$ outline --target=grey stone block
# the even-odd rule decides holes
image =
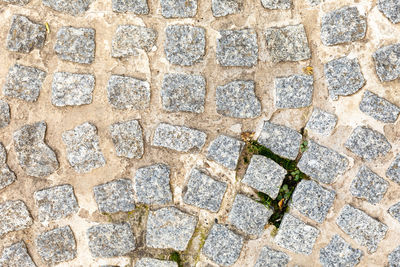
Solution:
[[[318,108],[314,108],[310,118],[309,119],[306,125],[306,129],[311,131],[320,135],[327,136],[331,135],[332,132],[336,125],[337,121],[337,117],[335,114],[329,113]]]
[[[127,179],[118,179],[102,184],[98,185],[93,188],[94,196],[100,212],[104,213],[129,212],[135,209],[134,194],[131,180]]]
[[[376,72],[381,82],[386,82],[394,80],[400,77],[400,43],[396,43],[391,45],[385,46],[378,49],[373,53],[373,60],[374,58]]]
[[[212,0],[212,7],[211,5],[213,15],[216,17],[221,17],[229,15],[236,14],[240,13],[243,9],[243,0]]]
[[[131,159],[138,159],[142,158],[144,151],[144,145],[142,129],[138,121],[136,120],[132,120],[128,121],[120,122],[110,125],[109,129],[116,152],[117,156],[121,157],[125,157]]]
[[[311,6],[316,6],[325,1],[326,0],[307,0],[307,3]]]
[[[5,247],[0,258],[0,266],[9,267],[36,267],[36,266],[28,252],[25,244],[23,240],[18,242],[11,245],[12,246]]]
[[[340,236],[335,234],[330,241],[329,244],[321,249],[319,258],[321,263],[323,267],[327,267],[344,266],[353,267],[357,265],[360,261],[364,253],[361,250],[352,248],[349,243],[348,243]]]
[[[112,47],[111,56],[117,58],[122,57],[126,57],[138,54],[137,50],[141,49],[147,52],[151,51],[155,44],[157,37],[157,33],[154,29],[141,26],[129,25],[119,25],[117,28],[112,41]]]
[[[400,154],[397,154],[395,158],[389,167],[386,172],[386,176],[393,181],[399,184],[400,184]]]
[[[289,262],[290,258],[286,253],[272,249],[266,246],[262,248],[257,260],[257,261],[254,267],[264,267],[268,266],[275,267],[287,267],[287,266]]]
[[[2,100],[0,100],[0,128],[3,128],[9,125],[10,121],[10,108],[7,102]]]
[[[10,232],[21,230],[25,229],[29,227],[33,224],[33,221],[25,203],[21,200],[11,200],[0,203],[0,237]]]
[[[160,0],[161,8],[161,13],[164,18],[188,18],[193,17],[196,15],[198,6],[197,0]]]
[[[149,9],[148,5],[147,0],[112,0],[112,11],[120,13],[131,12],[137,15],[145,15],[149,14]]]
[[[372,204],[376,204],[381,201],[388,188],[389,183],[375,173],[363,164],[359,170],[355,178],[352,182],[350,187],[350,191],[353,196],[366,200]]]
[[[396,219],[400,222],[400,202],[397,203],[389,207],[388,212],[392,217]]]
[[[286,9],[290,9],[292,6],[292,0],[261,0],[262,5],[264,8],[271,9],[281,9],[285,10]]]
[[[3,2],[12,4],[16,5],[23,6],[29,3],[31,1],[29,0],[0,0]]]
[[[378,10],[382,12],[384,16],[388,18],[391,22],[395,24],[400,22],[400,2],[399,2],[395,0],[378,0],[377,3]]]
[[[383,98],[367,90],[366,90],[360,103],[359,107],[361,111],[372,117],[377,120],[381,121],[385,123],[394,123],[398,117],[400,112],[400,108]]]
[[[206,158],[212,160],[225,167],[232,170],[236,169],[240,155],[245,145],[243,141],[224,135],[220,135],[211,142],[208,148]]]
[[[0,141],[0,190],[10,185],[16,181],[16,176],[14,172],[10,170],[10,169],[7,164],[7,152],[3,144]]]
[[[178,263],[177,263],[173,261],[160,260],[151,258],[142,258],[136,262],[135,267],[178,267]]]
[[[94,0],[83,0],[79,1],[73,0],[42,0],[43,5],[44,5],[58,12],[59,12],[74,16],[78,16],[82,15],[88,10],[90,5]]]
[[[388,256],[388,261],[389,267],[399,267],[400,265],[400,246],[399,246],[391,252]]]
[[[307,75],[293,75],[285,77],[277,77],[275,80],[275,108],[298,108],[307,107],[312,104],[313,89],[313,76]]]

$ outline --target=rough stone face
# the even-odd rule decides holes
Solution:
[[[36,267],[31,257],[28,252],[25,244],[23,240],[19,242],[15,243],[8,247],[5,247],[0,258],[0,266],[9,267],[19,267],[17,266],[26,267]]]
[[[89,172],[93,169],[98,168],[104,166],[106,162],[104,157],[100,149],[99,142],[99,138],[97,134],[97,128],[92,123],[86,122],[82,124],[75,127],[74,129],[63,132],[62,139],[65,144],[67,148],[67,158],[70,164],[76,172],[81,173],[85,173]]]
[[[212,160],[225,167],[232,170],[235,170],[242,150],[245,144],[244,142],[228,136],[224,135],[220,135],[214,140],[213,140],[208,148],[206,158]]]
[[[376,52],[373,53],[373,58],[375,62],[375,66],[376,72],[381,82],[386,82],[394,80],[400,77],[400,43],[396,44],[390,45],[379,48]]]
[[[240,13],[243,9],[243,0],[212,0],[212,12],[215,17],[220,17],[230,15],[232,14],[236,14]]]
[[[217,113],[227,117],[242,118],[242,119],[249,118],[254,118],[260,116],[261,112],[261,104],[256,95],[255,94],[255,82],[251,80],[236,80],[221,86],[217,86],[216,91],[216,107]]]
[[[313,76],[307,75],[293,75],[285,77],[279,77],[275,79],[275,108],[298,108],[307,107],[312,104],[313,86]]]
[[[285,126],[277,124],[272,123],[268,121],[264,121],[264,123],[260,134],[257,140],[260,144],[266,147],[279,156],[293,160],[297,157],[302,139],[301,134],[294,130]]]
[[[400,222],[400,202],[397,203],[391,206],[388,210],[388,212],[389,214]]]
[[[298,210],[302,214],[315,221],[321,223],[325,220],[326,216],[333,204],[336,195],[335,191],[327,189],[321,186],[317,183],[311,180],[303,180],[297,185],[295,190],[292,196],[290,206]]]
[[[326,0],[307,0],[308,4],[311,6],[316,6],[325,1]]]
[[[3,128],[7,126],[10,122],[10,108],[7,102],[0,100],[0,128]]]
[[[3,87],[3,94],[6,96],[16,98],[30,102],[34,102],[38,99],[40,91],[42,87],[43,82],[47,74],[43,71],[39,69],[33,67],[25,66],[18,64],[16,64],[10,68],[7,76],[6,81]]]
[[[264,8],[271,9],[290,9],[292,5],[292,0],[261,0],[262,5]]]
[[[357,126],[353,131],[345,143],[345,147],[358,156],[366,160],[372,160],[380,156],[384,156],[391,148],[390,144],[382,133],[371,129],[365,126]]]
[[[112,49],[111,53],[112,57],[126,57],[137,54],[137,50],[141,49],[147,52],[151,51],[155,44],[157,37],[157,32],[153,29],[140,26],[130,25],[119,25],[116,31],[112,41]]]
[[[7,164],[7,152],[3,144],[0,141],[0,190],[8,186],[14,182],[16,181],[16,176],[14,172],[10,170]]]
[[[205,143],[207,136],[205,132],[200,131],[196,129],[190,128],[183,126],[173,125],[165,123],[160,123],[155,130],[152,145],[166,148],[178,151],[179,152],[197,152],[201,150]]]
[[[189,176],[189,180],[187,186],[187,190],[184,194],[183,199],[184,203],[198,207],[202,209],[206,209],[212,212],[217,212],[219,211],[222,200],[227,188],[227,183],[216,180],[203,171],[193,167]]]
[[[348,159],[346,157],[331,149],[318,144],[312,140],[310,140],[307,149],[303,154],[298,164],[298,167],[301,171],[317,181],[328,184],[331,184],[335,181],[336,177],[342,174],[347,170],[349,163]]]
[[[54,48],[55,52],[60,59],[77,63],[86,64],[90,64],[94,61],[95,55],[95,30],[92,28],[75,28],[70,26],[68,27],[63,27],[57,32],[56,41]]]
[[[190,66],[202,60],[205,53],[206,40],[205,37],[205,29],[200,27],[196,27],[188,25],[171,25],[166,28],[166,37],[164,45],[164,49],[166,56],[167,60],[172,64],[184,66]],[[184,2],[184,0],[176,0],[179,2]],[[162,1],[166,2],[169,0],[164,0]]]
[[[0,0],[3,2],[12,4],[17,5],[23,6],[29,3],[31,1],[29,0]]]
[[[307,38],[305,30],[303,24],[296,25],[290,25],[282,27],[272,27],[267,29],[265,33],[266,43],[268,52],[273,62],[290,61],[299,61],[309,59],[311,58],[311,52],[309,47]]]
[[[202,253],[209,258],[214,262],[220,265],[227,266],[234,264],[237,260],[240,254],[243,244],[244,240],[242,236],[236,234],[230,230],[226,227],[220,224],[214,224],[209,233],[202,249]]]
[[[196,15],[197,11],[197,0],[162,0],[160,1],[161,7],[161,12],[163,17],[168,18],[188,18],[193,17]]]
[[[286,213],[283,218],[277,234],[274,240],[276,244],[282,247],[299,254],[303,254],[307,255],[311,254],[314,244],[318,236],[320,231],[316,228],[312,226],[308,225],[299,219],[293,216],[288,213]]]
[[[388,227],[384,224],[371,217],[363,211],[353,207],[349,205],[345,205],[342,209],[339,215],[336,220],[336,224],[341,228],[341,230],[347,234],[359,244],[363,246],[367,247],[368,253],[372,253],[376,251],[379,242],[383,239],[386,234]]]
[[[289,262],[290,258],[289,257],[286,253],[272,249],[266,246],[264,247],[263,247],[261,251],[257,261],[254,267],[263,267],[267,266],[280,267],[286,267]]]
[[[143,135],[141,126],[137,120],[129,120],[131,121],[120,122],[112,124],[109,129],[110,131],[113,143],[114,144],[117,156],[121,157],[125,157],[131,159],[138,159],[142,158],[144,151]]]
[[[33,224],[33,221],[28,210],[26,205],[22,200],[18,200],[14,201],[11,200],[0,203],[0,237],[10,232],[15,231],[21,230],[25,229],[29,227]]]
[[[394,123],[397,119],[399,115],[400,111],[399,107],[371,92],[366,90],[360,103],[359,107],[361,111],[372,117],[377,120],[381,121],[385,123]]]
[[[375,173],[363,164],[359,170],[355,178],[352,182],[350,187],[350,191],[353,196],[366,200],[372,204],[376,204],[381,201],[388,188],[389,183]]]
[[[36,245],[38,252],[42,259],[50,265],[53,265],[58,263],[63,262],[69,261],[73,259],[77,256],[77,252],[76,243],[73,232],[69,226],[63,226],[65,227],[56,228],[52,230],[43,233],[36,237]]]
[[[7,49],[14,52],[27,53],[31,52],[34,48],[39,49],[43,48],[45,42],[46,36],[46,29],[44,25],[36,23],[32,21],[27,17],[20,15],[14,15],[12,18],[11,26],[8,33],[6,43]]]
[[[172,261],[161,260],[149,258],[142,258],[136,262],[135,267],[178,267],[178,265],[176,262]]]
[[[93,257],[100,257],[107,258],[112,257],[123,256],[133,251],[136,247],[135,242],[135,238],[132,232],[131,227],[128,223],[121,223],[119,224],[100,224],[90,227],[87,231],[87,235],[89,246],[90,251]]]
[[[223,30],[219,31],[220,36],[217,40],[216,57],[219,64],[223,66],[250,67],[257,65],[258,55],[257,32],[253,29],[242,29],[240,30]]]
[[[285,176],[287,172],[284,168],[272,160],[264,156],[260,155],[253,155],[250,161],[250,163],[243,178],[242,182],[257,190],[262,192],[274,199],[276,198]]]
[[[93,188],[94,196],[100,212],[103,213],[129,212],[135,209],[134,194],[131,180],[127,179],[119,179],[115,180],[102,184],[98,185]]]
[[[155,211],[150,211],[148,215],[146,237],[146,246],[154,248],[160,248],[164,249],[169,248],[180,251],[184,251],[186,248],[194,232],[197,222],[197,218],[180,211],[174,207],[165,207],[167,208],[162,208]]]
[[[149,14],[149,8],[147,2],[147,0],[112,0],[112,11],[120,13],[131,12],[137,15],[145,15]]]
[[[399,2],[395,0],[378,0],[377,3],[378,10],[382,12],[384,16],[388,18],[391,22],[395,24],[400,22],[400,2]]]
[[[322,18],[321,27],[321,40],[324,45],[329,46],[347,43],[356,41],[364,38],[366,33],[367,23],[366,18],[359,13],[357,7],[353,7],[345,6],[345,7],[335,10],[325,14]]]
[[[14,132],[13,137],[15,150],[16,152],[18,161],[22,169],[29,175],[35,177],[45,177],[51,174],[59,168],[59,164],[55,152],[44,142],[45,134],[47,126],[45,122],[43,121],[32,124],[25,125],[18,130]]]
[[[108,100],[112,107],[116,109],[128,109],[141,110],[145,109],[149,107],[150,99],[150,84],[146,81],[145,81],[132,77],[116,75],[111,75],[111,76],[108,82],[107,90]]]
[[[138,203],[144,203],[150,205],[159,204],[157,205],[167,204],[172,202],[172,195],[170,185],[170,169],[167,165],[160,163],[140,168],[136,172],[134,182],[134,188]]]
[[[386,176],[396,183],[400,184],[400,154],[397,154],[395,158],[389,167],[386,172]]]
[[[336,125],[337,121],[337,116],[334,114],[332,114],[317,108],[314,108],[310,118],[307,123],[306,128],[306,129],[318,134],[325,136],[329,136],[332,132]]]
[[[78,16],[81,15],[88,10],[90,5],[93,1],[94,0],[84,0],[80,1],[72,0],[42,0],[43,4],[44,5],[56,11],[74,16]]]
[[[67,184],[65,185],[56,186],[36,191],[34,194],[35,203],[38,209],[38,216],[40,221],[42,222],[61,219],[78,212],[79,208],[74,192],[73,187]]]
[[[338,235],[335,234],[332,238],[328,245],[324,247],[320,250],[320,262],[324,267],[343,266],[353,267],[357,265],[360,261],[364,253],[361,250],[352,248],[345,240]]]
[[[399,246],[388,255],[388,259],[389,267],[399,267],[400,259],[400,246]]]
[[[162,87],[161,96],[163,109],[172,112],[187,112],[200,113],[204,112],[204,108],[206,91],[206,81],[204,77],[200,75],[183,74],[173,73],[169,73],[164,76]]]
[[[61,72],[56,72],[53,77],[52,88],[52,104],[59,107],[68,106],[77,106],[92,103],[92,94],[94,89],[95,81],[95,77],[90,74],[84,74]]]

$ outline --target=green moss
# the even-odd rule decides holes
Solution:
[[[183,266],[182,263],[180,256],[181,255],[177,252],[175,251],[171,253],[169,257],[169,260],[173,261],[177,263],[179,267],[182,267]]]

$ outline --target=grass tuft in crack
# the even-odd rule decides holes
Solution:
[[[169,260],[172,261],[176,262],[178,265],[178,267],[182,267],[183,266],[182,263],[180,256],[181,255],[177,252],[175,251],[171,253],[169,257]]]

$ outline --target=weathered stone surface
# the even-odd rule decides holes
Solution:
[[[206,40],[205,33],[205,29],[200,27],[196,27],[188,25],[171,25],[166,28],[165,32],[166,36],[164,45],[164,49],[166,56],[167,60],[172,64],[184,66],[190,66],[195,64],[202,60],[205,53]],[[179,2],[184,2],[184,0],[179,0]],[[164,0],[165,2],[168,0]]]
[[[149,107],[150,99],[150,84],[146,81],[141,80],[133,77],[116,75],[111,75],[111,76],[108,82],[107,90],[108,100],[112,107],[116,109],[128,109],[141,110],[145,109]]]
[[[136,172],[134,182],[134,188],[138,202],[147,204],[151,205],[158,204],[158,205],[167,204],[172,202],[172,196],[170,184],[170,169],[167,165],[160,163],[140,168]]]
[[[326,0],[307,0],[308,4],[311,6],[316,6],[325,1]]]
[[[355,178],[352,182],[350,187],[350,191],[353,196],[366,200],[372,204],[376,204],[381,201],[388,188],[389,183],[375,173],[363,164],[359,170]]]
[[[336,195],[335,191],[327,189],[321,186],[317,183],[311,180],[302,180],[297,186],[292,196],[290,206],[298,210],[302,214],[315,221],[321,223],[325,220],[326,216],[333,204]]]
[[[290,9],[292,6],[292,0],[261,0],[262,5],[264,8],[271,9]]]
[[[152,145],[166,148],[174,150],[181,152],[197,152],[201,150],[205,143],[207,136],[205,132],[200,131],[196,129],[190,128],[183,126],[173,125],[165,123],[161,123],[157,125],[154,133]]]
[[[232,170],[236,169],[241,152],[243,150],[245,143],[237,139],[224,135],[220,135],[214,140],[213,140],[208,148],[206,158],[212,160],[225,167]]]
[[[9,267],[36,267],[31,257],[28,252],[25,244],[24,241],[20,241],[16,243],[15,243],[8,247],[5,247],[2,253],[0,260],[0,266]]]
[[[56,228],[52,230],[43,233],[37,236],[36,240],[36,244],[37,250],[39,254],[45,262],[51,265],[57,264],[57,263],[69,261],[73,259],[77,256],[77,252],[76,243],[73,232],[69,226],[63,226],[65,227]]]
[[[372,253],[375,252],[378,246],[379,242],[383,239],[386,234],[388,227],[384,224],[370,216],[363,211],[346,204],[342,209],[339,215],[336,220],[336,224],[341,228],[341,230],[347,234],[359,244],[363,246],[367,247],[368,253]]]
[[[375,62],[375,66],[376,72],[381,82],[386,82],[394,80],[400,77],[400,43],[396,43],[391,45],[385,46],[378,49],[373,53],[373,58]]]
[[[172,112],[187,112],[200,113],[204,112],[205,99],[206,91],[206,81],[204,77],[200,75],[183,74],[173,73],[167,73],[164,77],[162,86],[161,95],[163,109]]]
[[[212,212],[217,212],[220,208],[221,203],[227,188],[227,183],[219,181],[215,179],[210,176],[205,172],[196,168],[193,168],[190,173],[188,182],[187,186],[187,190],[184,194],[183,199],[184,203],[198,207],[202,209],[206,209]]]
[[[264,123],[260,134],[257,140],[260,144],[266,147],[279,156],[293,160],[297,157],[302,139],[301,134],[294,130],[288,127],[281,125],[272,123],[268,121],[264,121]]]
[[[395,158],[389,167],[386,172],[386,176],[396,183],[400,184],[400,154],[397,154]]]
[[[391,146],[384,135],[381,133],[365,126],[357,126],[353,131],[345,143],[344,146],[352,152],[358,156],[366,160],[372,160],[380,156],[384,156],[391,148]]]
[[[143,156],[144,150],[144,146],[142,128],[137,120],[131,120],[129,121],[120,122],[112,124],[109,128],[114,146],[116,151],[117,156],[121,157],[125,157],[130,159],[134,158],[139,159]]]
[[[381,121],[385,123],[394,123],[398,117],[400,112],[400,108],[383,98],[367,90],[366,90],[360,103],[359,107],[361,111],[372,117],[377,120]]]
[[[189,215],[181,211],[174,207],[167,207],[152,211],[149,212],[147,223],[146,238],[146,246],[154,248],[169,248],[180,251],[184,251],[186,248],[194,232],[197,222],[197,218],[191,215]]]
[[[12,4],[17,5],[23,6],[29,3],[32,0],[0,0],[3,2]]]
[[[112,11],[120,13],[131,12],[137,15],[145,15],[149,14],[149,9],[148,5],[147,0],[112,0]]]
[[[3,144],[0,141],[0,190],[8,186],[16,181],[16,176],[14,172],[10,170],[7,164],[7,152]]]
[[[136,262],[135,267],[178,267],[178,265],[176,262],[172,261],[161,260],[149,258],[142,258]]]
[[[264,247],[263,247],[260,253],[256,263],[254,267],[263,267],[267,266],[280,267],[286,267],[289,262],[290,258],[286,253],[272,249],[266,246]]]
[[[212,0],[212,12],[215,17],[221,17],[233,14],[237,14],[241,12],[243,9],[243,0]]]
[[[400,246],[399,246],[388,255],[388,259],[389,267],[399,267],[400,265]]]
[[[223,66],[250,67],[256,66],[258,59],[258,53],[257,34],[254,29],[242,29],[240,30],[223,30],[219,31],[220,36],[217,40],[216,57],[219,64]]]
[[[60,59],[77,63],[85,64],[89,64],[93,63],[95,56],[95,30],[92,28],[75,28],[70,26],[68,27],[63,27],[57,32],[56,41],[54,48],[55,52]]]
[[[382,12],[384,16],[388,18],[392,23],[396,23],[395,24],[400,22],[400,2],[399,2],[395,0],[378,0],[377,3],[378,10]]]
[[[10,108],[7,102],[2,100],[0,100],[0,128],[3,128],[10,124]]]
[[[52,104],[59,107],[68,106],[77,106],[92,103],[92,94],[94,89],[95,83],[95,77],[91,74],[84,74],[61,72],[56,72],[53,77],[52,88]]]
[[[244,242],[243,237],[234,233],[226,227],[220,224],[214,224],[209,233],[202,249],[202,253],[216,263],[223,266],[229,266],[235,263],[239,257]]]
[[[276,244],[280,246],[296,253],[308,255],[311,254],[314,244],[318,236],[320,231],[316,228],[312,226],[308,225],[299,219],[293,216],[288,213],[286,213],[283,218],[277,234],[274,240]]]
[[[216,91],[216,107],[217,113],[227,117],[242,118],[242,119],[249,118],[254,118],[260,116],[261,112],[261,104],[256,95],[255,94],[255,82],[252,80],[236,80],[221,86],[217,86]]]
[[[98,185],[93,188],[94,193],[94,197],[98,206],[100,212],[103,213],[129,212],[135,209],[134,194],[131,180],[127,179],[118,179],[102,184]]]
[[[360,14],[357,7],[346,6],[339,9],[330,12],[325,14],[322,18],[321,27],[321,40],[324,45],[329,46],[347,43],[356,41],[364,38],[366,33],[367,23],[366,18]]]
[[[397,203],[389,207],[388,212],[389,214],[400,222],[400,202]]]
[[[6,96],[16,98],[30,102],[34,102],[38,99],[40,91],[42,87],[43,82],[46,76],[46,72],[39,69],[33,67],[25,66],[18,64],[16,64],[10,68],[7,76],[6,81],[3,87],[3,94]]]
[[[135,242],[135,238],[131,229],[131,226],[127,223],[121,223],[119,224],[100,224],[90,227],[87,231],[87,235],[89,246],[90,251],[93,257],[105,257],[107,258],[112,257],[123,256],[133,251],[136,247]]]
[[[25,229],[29,227],[34,223],[32,219],[25,203],[21,200],[10,200],[0,203],[0,237],[10,232],[15,231],[21,230]]]
[[[347,170],[349,163],[348,159],[334,150],[331,149],[318,144],[312,140],[310,140],[307,149],[303,154],[298,164],[298,167],[301,171],[317,181],[328,184],[331,184],[335,181],[336,177],[342,174]]]
[[[74,16],[78,16],[81,15],[88,10],[90,5],[94,0],[84,0],[80,1],[72,0],[42,0],[43,5],[44,5],[56,11]]]
[[[313,86],[313,76],[309,75],[293,75],[285,77],[277,77],[275,80],[275,108],[298,108],[307,107],[312,104]]]
[[[344,266],[353,267],[357,265],[360,261],[364,253],[361,250],[352,248],[343,238],[335,234],[332,238],[328,245],[324,247],[320,250],[320,263],[325,267]]]
[[[67,158],[70,164],[76,172],[81,173],[85,173],[89,172],[93,169],[101,167],[105,165],[106,163],[105,159],[100,149],[99,140],[97,133],[97,128],[92,123],[86,122],[82,124],[75,127],[74,129],[63,132],[62,139],[65,144],[67,148]]]
[[[306,125],[306,129],[318,134],[325,136],[329,136],[332,132],[336,125],[337,121],[337,117],[335,114],[329,113],[318,108],[314,108],[310,118],[309,119]]]
[[[52,187],[40,190],[35,192],[34,195],[35,202],[38,209],[38,216],[40,221],[43,222],[61,219],[78,212],[79,208],[74,192],[73,187],[67,184]]]
[[[157,37],[157,33],[154,29],[141,26],[129,25],[119,25],[116,30],[115,34],[112,41],[112,49],[111,53],[112,57],[126,57],[137,54],[137,49],[141,49],[147,52],[151,51],[155,44]]]
[[[8,33],[6,43],[7,49],[14,52],[27,53],[31,52],[34,48],[39,49],[43,48],[45,42],[46,36],[46,29],[44,25],[33,22],[28,17],[20,15],[14,15],[12,18],[11,26]]]
[[[14,132],[13,137],[15,150],[17,155],[18,162],[21,167],[28,175],[36,177],[45,177],[51,174],[59,168],[59,164],[55,152],[45,143],[44,139],[47,126],[45,122],[41,121],[33,124],[29,124],[25,125],[18,130]]]
[[[162,0],[160,1],[161,7],[161,13],[163,17],[168,18],[186,18],[193,17],[196,15],[197,11],[197,0]]]
[[[268,52],[270,57],[273,62],[290,61],[299,61],[309,59],[311,58],[311,52],[309,47],[307,38],[305,30],[303,24],[299,24],[297,25],[290,25],[282,27],[272,27],[267,29],[265,33],[266,43]]]

